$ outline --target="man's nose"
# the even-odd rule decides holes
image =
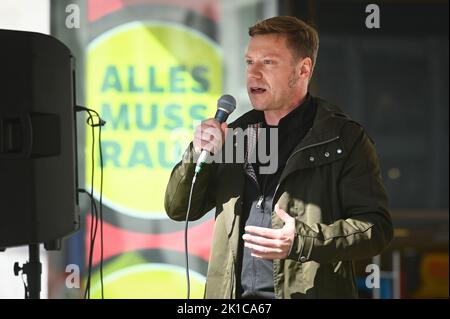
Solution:
[[[256,64],[252,64],[254,65],[248,65],[247,70],[247,78],[253,78],[260,79],[262,78],[262,74],[258,65]]]

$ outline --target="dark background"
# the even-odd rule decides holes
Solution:
[[[448,30],[449,6],[447,1],[379,1],[375,2],[353,1],[299,1],[279,0],[280,14],[294,15],[315,25],[320,34],[320,46],[317,65],[311,86],[312,92],[339,105],[356,120],[360,122],[375,141],[381,164],[383,179],[389,194],[391,210],[395,228],[395,237],[390,249],[381,256],[382,270],[392,270],[392,252],[401,253],[401,296],[406,298],[419,297],[448,297],[448,190],[449,158],[448,145],[449,69]],[[365,25],[366,14],[365,9],[369,3],[376,3],[380,9],[380,29],[368,29]],[[360,265],[366,265],[368,261],[362,261]]]

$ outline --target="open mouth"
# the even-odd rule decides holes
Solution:
[[[250,93],[253,94],[261,94],[267,91],[266,90],[266,89],[258,87],[251,87],[250,89]]]

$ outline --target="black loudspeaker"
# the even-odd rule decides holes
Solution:
[[[78,189],[76,151],[75,81],[74,60],[69,49],[53,37],[37,33],[5,30],[0,30],[0,224],[0,248],[24,245],[43,243],[49,246],[79,229]]]

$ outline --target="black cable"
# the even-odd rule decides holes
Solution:
[[[89,256],[88,269],[89,267],[88,276],[84,296],[85,300],[88,296],[90,299],[90,270],[92,266],[93,244],[92,238],[93,240],[93,237],[95,242],[96,232],[97,231],[93,231],[94,229],[93,224],[94,226],[94,218],[91,223],[90,243]],[[93,207],[91,215],[93,217],[98,215],[97,212],[98,211],[97,206],[95,202],[95,200],[91,193],[87,191],[84,189],[78,189],[78,191],[84,193],[88,195],[90,199],[91,207]]]
[[[186,269],[187,291],[187,298],[189,301],[190,297],[190,284],[189,267],[189,263],[188,242],[188,229],[189,215],[191,206],[192,194],[194,186],[196,179],[197,173],[195,173],[192,180],[191,187],[189,195],[187,212],[186,216],[185,225],[184,242],[185,248],[185,263]]]
[[[104,254],[103,231],[103,211],[102,207],[103,207],[102,203],[103,185],[103,157],[102,153],[101,136],[101,130],[103,125],[99,125],[99,145],[100,167],[101,167],[100,174],[100,194],[99,198],[100,208],[100,221],[101,219],[100,227],[100,273],[101,289],[101,293],[102,299],[104,299],[104,295],[103,272],[103,258]]]
[[[103,207],[102,203],[103,187],[103,159],[101,141],[101,127],[107,123],[101,119],[98,113],[94,110],[88,109],[90,116],[87,121],[94,131],[94,127],[99,126],[99,146],[100,168],[101,168],[100,173],[100,193],[99,197],[100,209],[100,271],[101,293],[102,299],[104,299],[103,271],[103,254],[104,250],[103,235]],[[99,121],[96,123],[93,122],[93,118],[89,111],[91,111],[95,114]],[[92,173],[94,176],[94,156],[92,156]],[[95,229],[95,235],[98,225],[98,215],[96,215],[96,221],[97,221]],[[92,187],[93,185],[93,175],[92,177]],[[91,189],[93,195],[93,186]],[[95,243],[95,236],[93,242]],[[94,142],[94,136],[93,139]],[[94,145],[93,148],[94,151]]]
[[[84,189],[79,191],[83,191],[91,197],[91,219],[89,252],[88,271],[88,277],[86,283],[84,298],[90,298],[93,253],[97,234],[99,216],[97,206],[96,206],[93,192],[94,186],[95,159],[94,155],[95,147],[95,127],[99,127],[99,144],[100,166],[100,194],[99,198],[100,212],[100,271],[101,293],[102,300],[104,297],[103,272],[103,254],[104,250],[103,233],[103,211],[102,207],[103,183],[103,160],[101,138],[101,128],[107,123],[101,119],[98,113],[94,110],[81,106],[76,106],[76,111],[86,111],[89,115],[87,119],[87,123],[92,129],[92,139],[91,162],[91,189],[89,194]],[[94,122],[94,116],[98,118],[98,122]]]
[[[94,203],[91,199],[91,216],[90,239],[89,259],[88,266],[88,277],[86,285],[85,298],[86,300],[86,297],[90,299],[92,268],[93,253],[98,226],[97,216],[97,210],[93,208]],[[88,111],[89,116],[87,122],[91,126],[92,136],[91,162],[91,179],[90,196],[93,200],[94,177],[95,163],[95,158],[94,154],[95,148],[95,133],[94,126],[88,121],[92,120],[92,114]]]
[[[87,295],[90,300],[91,277],[92,269],[92,263],[94,247],[98,224],[97,223],[97,210],[93,208],[94,203],[91,199],[91,217],[90,238],[90,242],[88,279],[86,287],[87,287],[85,294],[85,299]],[[91,159],[91,178],[90,197],[93,198],[94,179],[95,161],[94,151],[95,149],[95,133],[94,126],[91,125],[92,138]],[[87,120],[92,119],[92,114],[88,111],[89,116]],[[95,218],[93,217],[95,213]]]

